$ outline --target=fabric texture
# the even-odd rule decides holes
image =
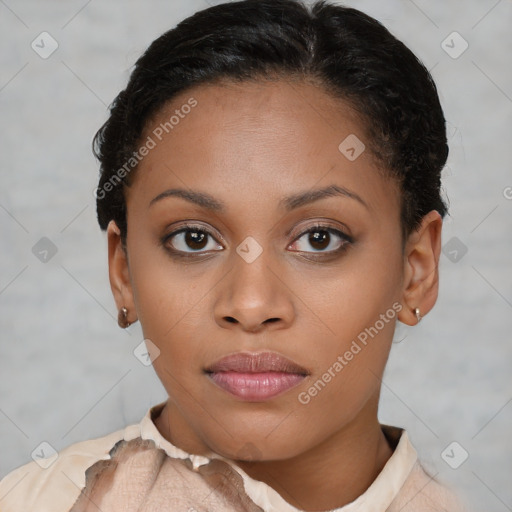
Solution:
[[[54,461],[48,460],[47,464],[31,462],[9,473],[0,483],[0,512],[146,512],[169,511],[194,512],[301,512],[265,483],[252,479],[236,463],[220,456],[211,458],[190,454],[173,445],[162,436],[153,421],[164,407],[165,402],[151,408],[138,425],[132,425],[103,437],[74,444],[62,450]],[[418,461],[416,452],[403,429],[382,424],[382,429],[394,451],[384,468],[367,490],[353,502],[335,510],[334,512],[464,512],[464,508],[452,492],[426,473]]]

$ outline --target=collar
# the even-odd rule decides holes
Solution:
[[[354,501],[331,512],[381,512],[389,507],[402,488],[417,460],[417,453],[410,442],[406,430],[397,427],[386,425],[380,425],[394,452],[380,473],[367,490]],[[209,463],[211,459],[216,458],[222,460],[228,464],[241,475],[247,495],[266,512],[302,512],[285,501],[279,493],[265,483],[254,479],[248,475],[233,461],[216,454],[210,458],[199,455],[190,454],[172,444],[161,435],[153,420],[159,415],[166,403],[166,401],[150,408],[139,424],[141,438],[154,441],[156,446],[164,450],[170,457],[190,460],[194,470],[201,466]]]

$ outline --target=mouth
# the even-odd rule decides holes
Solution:
[[[252,353],[241,352],[224,357],[206,368],[205,372],[214,384],[230,394],[247,401],[264,401],[290,390],[302,382],[310,373],[305,368],[282,356],[273,352]]]

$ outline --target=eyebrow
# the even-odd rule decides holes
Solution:
[[[368,209],[369,208],[365,201],[357,194],[345,188],[334,184],[323,188],[305,191],[280,199],[279,206],[287,211],[289,211],[325,198],[338,196],[350,198],[357,201]],[[161,193],[151,200],[149,207],[158,202],[166,198],[173,197],[179,197],[201,207],[216,212],[223,213],[227,210],[225,204],[206,193],[182,189],[170,189]]]

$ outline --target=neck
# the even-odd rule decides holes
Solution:
[[[377,418],[378,395],[367,403],[361,412],[349,423],[319,444],[293,458],[282,460],[252,461],[235,461],[252,479],[264,482],[278,492],[285,500],[298,509],[309,512],[330,510],[341,507],[353,501],[366,491],[381,471],[392,454],[392,450],[385,437]],[[155,424],[162,435],[175,445],[190,453],[200,453],[191,449],[195,442],[185,436],[180,435],[178,439],[171,435],[171,431],[183,433],[187,429],[171,428],[167,418],[172,417],[177,420],[177,410],[171,412],[168,407],[172,405],[168,401],[162,412],[155,420]]]
[[[312,512],[339,508],[353,501],[366,491],[381,471],[392,454],[392,450],[385,437],[375,414],[373,421],[359,417],[341,430],[308,451],[292,459],[273,461],[250,462],[237,461],[238,465],[252,478],[265,482],[274,489],[287,501],[298,509]]]

